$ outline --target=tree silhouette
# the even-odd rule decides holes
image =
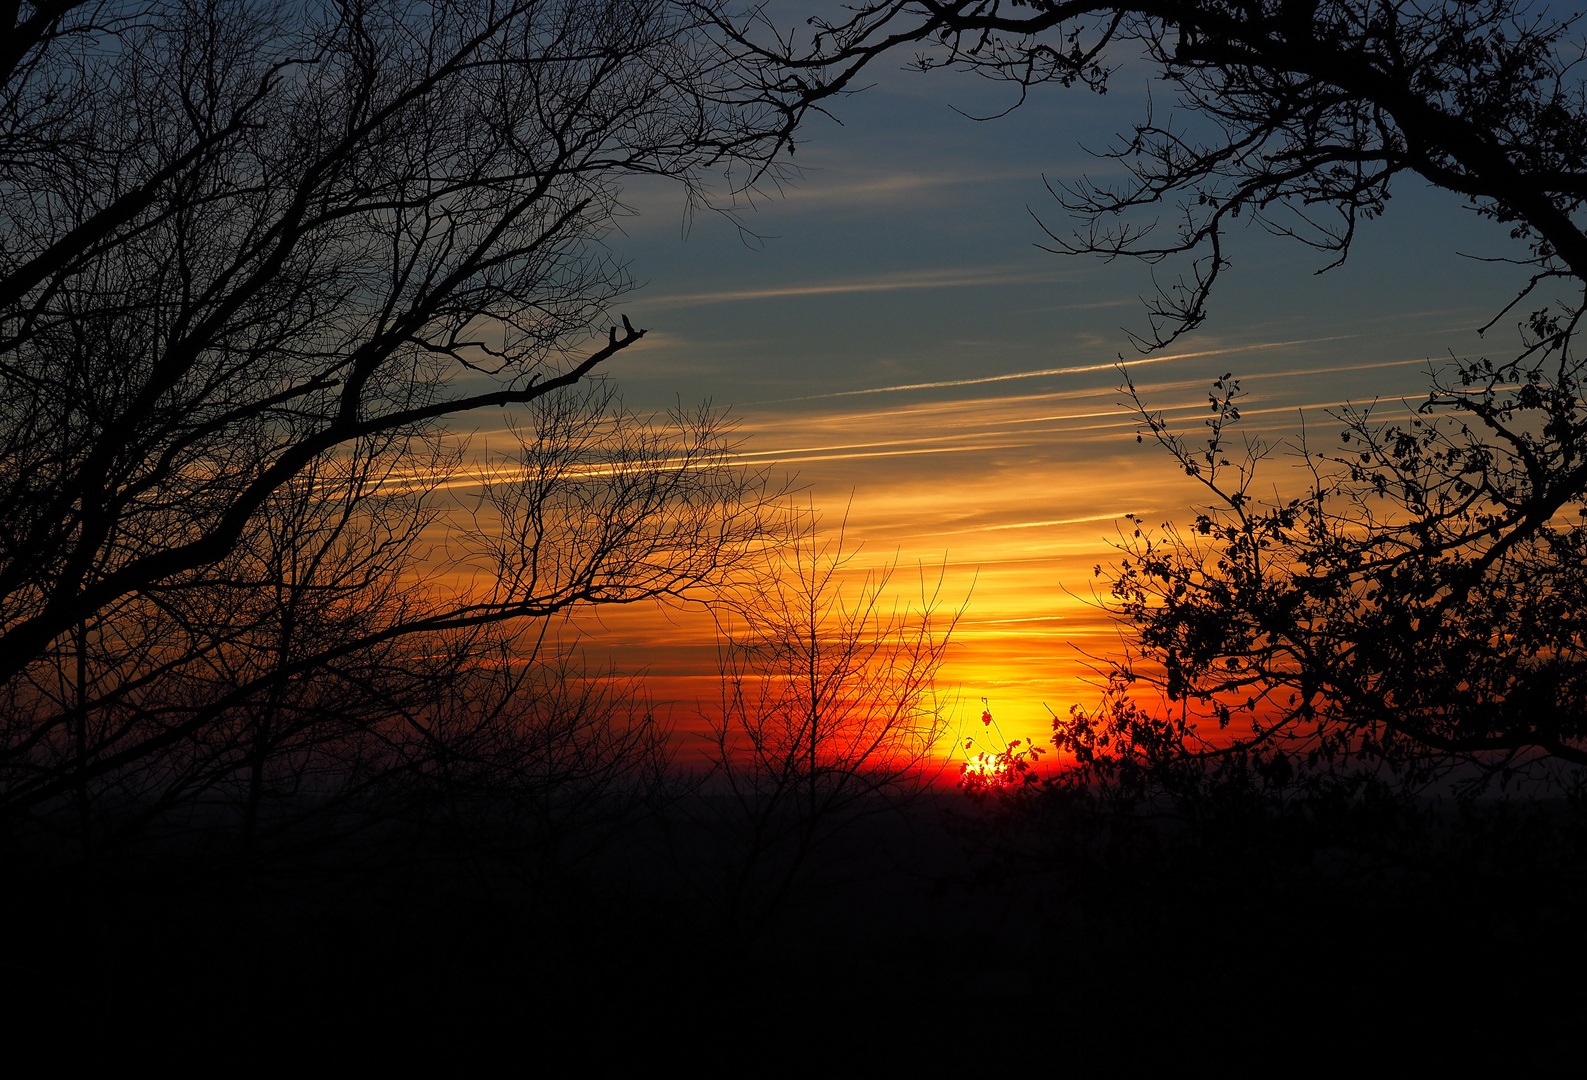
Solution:
[[[1478,214],[1509,225],[1524,283],[1485,330],[1527,301],[1513,355],[1457,362],[1436,374],[1427,402],[1402,422],[1386,423],[1373,408],[1341,412],[1342,453],[1299,447],[1311,479],[1303,498],[1262,504],[1253,496],[1253,472],[1272,447],[1232,454],[1226,430],[1238,417],[1236,384],[1226,377],[1215,389],[1205,444],[1172,434],[1139,398],[1143,426],[1215,500],[1190,531],[1131,531],[1108,584],[1137,655],[1111,667],[1115,688],[1145,677],[1157,684],[1173,708],[1159,716],[1114,693],[1100,715],[1081,712],[1058,726],[1061,742],[1088,759],[1122,750],[1160,761],[1299,750],[1302,763],[1362,754],[1396,763],[1467,761],[1502,770],[1534,755],[1586,762],[1578,619],[1587,428],[1574,332],[1584,309],[1587,97],[1574,16],[1532,11],[1517,1],[1399,3],[1188,0],[1126,5],[985,0],[926,5],[902,1],[862,5],[837,22],[814,21],[813,38],[778,35],[762,20],[718,24],[719,33],[763,73],[747,94],[782,108],[790,129],[807,110],[825,108],[879,58],[917,47],[916,68],[961,67],[1014,84],[1023,95],[1044,82],[1106,88],[1109,47],[1140,48],[1197,122],[1148,115],[1106,155],[1124,165],[1125,182],[1053,187],[1058,203],[1082,222],[1074,234],[1047,228],[1055,250],[1158,262],[1185,256],[1189,272],[1164,281],[1138,344],[1148,351],[1199,325],[1227,256],[1227,227],[1242,217],[1344,261],[1360,223],[1386,211],[1394,178],[1408,172],[1464,197]]]
[[[922,577],[919,603],[902,605],[888,594],[895,563],[853,578],[844,533],[824,540],[812,514],[788,523],[789,540],[769,550],[765,576],[724,617],[721,641],[721,701],[711,720],[709,762],[699,820],[715,841],[716,863],[703,869],[705,891],[736,935],[752,940],[806,887],[821,880],[855,852],[842,850],[845,841],[859,841],[855,825],[870,816],[896,811],[927,790],[934,772],[931,753],[946,731],[947,707],[935,682],[958,617],[939,615],[940,597]]]
[[[958,68],[1012,84],[1024,95],[1046,83],[1106,90],[1109,47],[1139,48],[1203,126],[1149,115],[1104,156],[1122,162],[1131,180],[1115,188],[1086,181],[1053,192],[1086,225],[1078,234],[1050,234],[1061,251],[1157,261],[1192,255],[1191,276],[1168,283],[1155,304],[1145,346],[1158,346],[1200,323],[1214,282],[1226,264],[1224,231],[1241,216],[1331,255],[1330,267],[1346,258],[1359,221],[1384,213],[1394,177],[1409,172],[1469,199],[1477,213],[1511,225],[1528,252],[1516,261],[1534,270],[1527,290],[1557,279],[1574,291],[1587,274],[1587,242],[1575,217],[1587,196],[1582,165],[1587,129],[1574,33],[1580,17],[1531,12],[1520,0],[1377,4],[1354,0],[1302,4],[1283,0],[1184,0],[1124,5],[1055,1],[956,0],[943,4],[886,0],[852,7],[840,22],[812,17],[810,37],[783,31],[758,12],[738,22],[713,19],[719,35],[759,77],[739,88],[742,96],[782,111],[788,138],[805,115],[850,92],[869,65],[908,49],[914,69]],[[1174,199],[1174,219],[1163,229],[1154,215]]]
[[[72,811],[85,846],[246,776],[245,833],[252,833],[272,769],[303,770],[341,754],[346,778],[393,767],[393,727],[414,726],[447,682],[501,647],[501,620],[545,617],[571,606],[684,593],[727,572],[763,531],[759,479],[727,464],[728,433],[718,416],[681,414],[654,424],[625,411],[590,375],[645,334],[604,314],[629,281],[604,245],[624,175],[665,175],[699,199],[708,170],[764,168],[777,138],[758,110],[725,100],[695,16],[669,0],[617,7],[578,0],[330,3],[282,7],[239,0],[67,3],[12,4],[0,66],[0,680],[4,692],[0,800],[9,816]],[[486,406],[516,429],[516,449],[482,464],[468,459],[447,424]],[[438,519],[456,482],[483,483],[479,513]],[[422,539],[447,524],[449,546]],[[422,572],[450,557],[450,576]]]

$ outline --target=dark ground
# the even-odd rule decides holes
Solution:
[[[811,1065],[825,1072],[1032,1068],[1046,1072],[1313,1072],[1324,1068],[1499,1069],[1531,1075],[1579,1075],[1587,1002],[1581,879],[1562,812],[1446,830],[1436,857],[1371,870],[1252,846],[1250,841],[1068,837],[1051,814],[999,818],[952,799],[871,821],[852,859],[838,861],[756,940],[729,931],[720,910],[678,880],[678,839],[663,857],[661,832],[643,825],[572,873],[533,877],[445,843],[418,844],[393,832],[264,861],[166,850],[84,863],[13,849],[6,875],[5,1025],[19,1045],[53,1046],[67,1055],[270,1064],[315,1056],[362,1064],[504,1058],[534,1072],[582,1059],[593,1073],[619,1062],[760,1073]]]

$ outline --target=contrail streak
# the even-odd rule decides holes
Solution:
[[[792,297],[921,289],[1018,284],[1039,284],[1060,281],[1061,277],[1052,273],[993,269],[985,271],[958,272],[944,271],[927,274],[901,275],[877,279],[796,286],[777,287],[643,298],[646,305],[691,306],[740,301]]]
[[[1290,346],[1349,339],[1360,335],[1349,334],[1274,342],[1142,358],[1137,360],[1044,369],[970,378],[888,386],[752,402],[746,404],[757,405],[836,398],[873,394],[977,385],[1040,377],[1084,373],[1192,358],[1232,354]]]

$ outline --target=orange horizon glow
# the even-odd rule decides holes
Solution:
[[[1010,394],[940,397],[912,388],[780,409],[768,404],[741,410],[739,460],[747,467],[786,469],[822,517],[824,534],[840,528],[858,554],[844,575],[854,581],[893,565],[890,593],[901,603],[919,603],[923,584],[941,596],[939,616],[960,612],[938,686],[952,702],[938,760],[951,773],[985,753],[995,756],[1005,745],[964,750],[963,738],[985,698],[1009,739],[1050,748],[1052,720],[1076,705],[1093,709],[1102,696],[1096,668],[1124,648],[1121,632],[1101,605],[1108,582],[1095,571],[1117,560],[1117,530],[1128,513],[1152,525],[1191,518],[1204,493],[1160,448],[1135,443],[1136,422],[1111,380],[1094,377],[1073,389],[1003,384]],[[579,612],[570,619],[588,656],[644,677],[648,692],[676,729],[680,756],[700,746],[719,693],[716,625],[703,609],[649,604]],[[1250,378],[1242,431],[1273,441],[1297,435],[1302,414],[1314,425],[1346,397],[1317,382],[1316,341],[1264,344],[1270,367]],[[1210,347],[1155,371],[1165,377],[1140,389],[1181,430],[1195,431],[1206,408],[1203,356],[1223,354]],[[1281,456],[1266,469],[1274,490],[1296,487],[1304,478]],[[1385,369],[1410,374],[1427,361],[1392,358],[1356,365],[1379,379]]]

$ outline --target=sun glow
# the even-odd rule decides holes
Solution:
[[[1004,755],[982,752],[974,755],[961,765],[959,786],[969,789],[997,789],[1006,786],[1009,782],[1010,766]]]
[[[1081,349],[1030,365],[1031,370],[1096,370],[966,387],[964,393],[906,389],[928,380],[889,381],[890,394],[835,398],[818,404],[764,404],[741,412],[734,461],[791,476],[832,529],[839,520],[856,558],[841,575],[848,590],[892,564],[899,604],[919,603],[926,576],[954,623],[936,683],[946,700],[993,699],[1013,741],[1005,740],[972,711],[959,738],[944,738],[932,756],[944,779],[968,791],[997,792],[1036,781],[1028,764],[1034,748],[1052,755],[1051,723],[1075,704],[1093,707],[1099,694],[1093,665],[1119,648],[1121,632],[1109,613],[1106,568],[1118,559],[1119,524],[1131,512],[1153,525],[1180,517],[1205,496],[1193,479],[1167,469],[1158,448],[1134,442],[1136,420],[1119,400],[1116,371]],[[705,605],[647,605],[571,612],[564,637],[618,670],[645,672],[646,693],[673,727],[680,758],[690,761],[710,745],[710,720],[721,697],[717,623]],[[1354,366],[1377,381],[1345,386],[1327,363],[1329,342],[1300,345],[1263,342],[1241,354],[1252,361],[1258,394],[1243,412],[1262,424],[1265,438],[1290,435],[1301,406],[1313,414],[1360,389],[1378,393],[1384,385],[1382,367],[1409,374],[1418,363],[1391,352],[1362,356]],[[1199,358],[1143,368],[1142,392],[1193,428],[1205,407]],[[1208,340],[1205,355],[1245,348]],[[1291,480],[1275,463],[1275,484]]]
[[[1032,785],[1040,782],[1040,775],[1035,768],[1037,761],[1047,750],[1031,740],[1006,739],[992,716],[987,699],[983,699],[982,724],[984,741],[972,735],[962,742],[968,757],[960,766],[957,786],[972,797],[982,797],[999,791]],[[991,749],[999,743],[1002,749]]]

